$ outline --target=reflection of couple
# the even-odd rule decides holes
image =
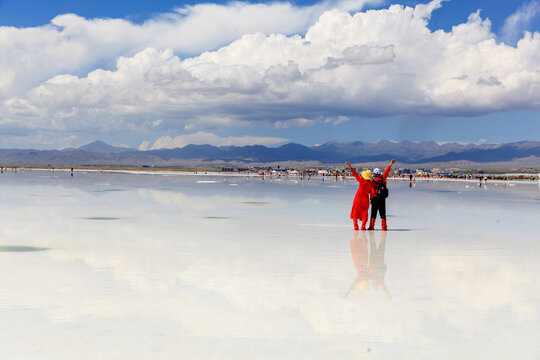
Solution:
[[[374,287],[380,286],[384,293],[391,299],[391,297],[385,283],[386,265],[384,261],[386,238],[386,232],[381,232],[381,238],[378,248],[375,239],[374,232],[369,231],[369,241],[370,245],[369,254],[367,244],[366,233],[355,231],[354,236],[350,243],[351,252],[354,265],[356,269],[356,278],[351,285],[344,297],[348,296],[357,285],[360,290],[369,290],[370,284]]]

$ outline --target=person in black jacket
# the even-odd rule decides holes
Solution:
[[[370,194],[371,202],[371,215],[370,224],[367,230],[374,230],[375,221],[376,221],[377,212],[379,212],[381,219],[382,227],[382,231],[387,231],[386,210],[386,197],[388,196],[388,192],[387,185],[386,181],[392,166],[395,162],[393,159],[382,175],[379,168],[375,168],[373,171],[373,188]]]

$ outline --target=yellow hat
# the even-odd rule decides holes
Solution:
[[[370,170],[365,170],[364,172],[363,170],[361,174],[362,176],[365,180],[370,180],[368,181],[372,180],[372,174]]]

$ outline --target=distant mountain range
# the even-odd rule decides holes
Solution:
[[[93,142],[75,149],[71,148],[65,149],[63,150],[82,150],[91,152],[102,153],[120,153],[137,151],[137,149],[125,147],[118,147],[109,145],[102,141],[95,141]]]
[[[398,142],[383,140],[375,143],[330,141],[324,144],[312,147],[291,143],[278,147],[268,147],[260,145],[246,146],[228,146],[190,145],[180,148],[145,151],[129,148],[117,147],[98,141],[76,148],[68,148],[60,150],[42,150],[0,149],[0,164],[10,165],[103,166],[182,166],[189,164],[193,166],[209,164],[260,164],[282,162],[311,162],[325,165],[342,164],[346,161],[353,163],[385,162],[395,158],[399,163],[411,164],[444,163],[462,161],[486,163],[495,162],[510,162],[526,158],[532,159],[532,163],[540,165],[540,142],[527,141],[503,144],[470,144],[402,141]]]

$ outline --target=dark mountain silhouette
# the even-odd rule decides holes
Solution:
[[[520,158],[532,156],[540,157],[540,143],[536,142],[517,142],[519,143],[506,144],[495,148],[485,149],[474,149],[457,152],[453,151],[443,155],[429,158],[425,158],[420,161],[424,162],[446,162],[460,160],[466,160],[476,162],[509,161]]]
[[[375,143],[330,141],[321,145],[310,147],[299,144],[291,143],[278,147],[268,147],[260,145],[244,146],[228,146],[190,145],[180,148],[145,151],[111,146],[99,140],[76,149],[72,148],[60,150],[0,149],[0,164],[35,165],[50,165],[139,166],[144,165],[167,166],[180,166],[188,162],[192,165],[208,163],[247,163],[296,162],[318,162],[322,164],[343,164],[346,160],[355,163],[382,162],[395,159],[401,163],[411,164],[440,163],[464,160],[474,162],[505,162],[532,157],[540,158],[540,142],[527,141],[505,144],[468,144],[450,143],[440,144],[433,142],[412,142],[408,141],[396,142],[384,140]]]
[[[29,150],[7,149],[0,149],[0,164],[5,165],[54,165],[58,166],[99,165],[113,166],[113,165],[136,166],[155,163],[159,162],[161,159],[137,151],[134,153],[103,153],[72,149],[56,150]]]
[[[382,154],[388,154],[396,159],[400,156],[403,160],[407,159],[414,161],[426,158],[445,155],[450,152],[460,152],[472,149],[489,149],[498,146],[493,144],[469,144],[449,143],[439,144],[433,141],[427,142],[415,142],[407,141],[397,142],[384,140],[375,143],[351,142],[341,142],[331,141],[314,148],[322,151],[339,153],[349,157],[354,156],[379,156]]]
[[[290,143],[276,148],[271,148],[260,145],[244,146],[227,146],[217,147],[209,145],[188,145],[182,148],[154,150],[146,152],[167,160],[176,158],[185,159],[203,159],[209,161],[240,161],[263,162],[286,161],[318,161],[325,160],[326,157],[324,153],[299,144]]]
[[[82,150],[91,152],[104,153],[120,153],[133,151],[137,151],[137,149],[122,147],[118,147],[109,145],[102,141],[95,141],[93,142],[83,146],[79,147],[78,150]]]

